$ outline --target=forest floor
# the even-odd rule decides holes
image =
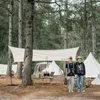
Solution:
[[[59,83],[55,84],[46,84],[36,83],[32,86],[23,87],[20,85],[15,86],[11,86],[7,85],[10,84],[10,79],[7,77],[0,77],[0,100],[100,100],[100,86],[89,86],[91,87],[84,89],[87,91],[84,93],[78,93],[76,88],[75,88],[73,93],[71,93],[67,92],[67,86],[64,85]],[[21,80],[14,78],[12,79],[13,83],[14,84],[21,84]]]

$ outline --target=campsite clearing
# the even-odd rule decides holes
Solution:
[[[44,100],[73,100],[71,99],[78,100],[100,100],[100,94],[99,89],[100,91],[100,86],[91,86],[88,88],[86,88],[86,92],[84,93],[77,93],[77,89],[75,88],[73,93],[68,93],[67,90],[67,86],[64,85],[59,83],[60,84],[55,83],[57,84],[43,84],[43,85],[39,83],[32,86],[22,87],[21,85],[17,86],[6,86],[11,83],[10,82],[10,81],[8,77],[0,77],[0,100],[41,100],[39,99]],[[21,80],[14,78],[13,79],[13,84],[20,84],[21,82]]]

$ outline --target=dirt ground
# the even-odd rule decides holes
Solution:
[[[78,93],[76,88],[75,88],[73,93],[71,93],[67,92],[67,86],[64,85],[59,83],[54,83],[50,84],[44,83],[46,84],[36,83],[32,86],[22,87],[21,85],[13,86],[8,86],[9,83],[10,85],[10,81],[9,77],[0,77],[0,100],[100,100],[100,86],[89,86],[91,87],[84,89],[87,91],[84,93]],[[21,80],[14,78],[12,79],[13,83],[14,84],[21,84]]]

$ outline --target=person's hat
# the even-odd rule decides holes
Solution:
[[[69,59],[72,59],[72,56],[70,56]]]
[[[82,59],[82,57],[80,56],[78,56],[77,59]]]

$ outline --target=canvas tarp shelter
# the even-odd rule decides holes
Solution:
[[[8,65],[6,64],[0,64],[0,75],[6,75]],[[15,74],[17,70],[17,63],[16,65],[12,65],[12,69],[14,72]]]
[[[97,77],[98,74],[100,74],[100,65],[97,61],[92,54],[93,53],[90,53],[87,58],[84,62],[86,70],[86,77],[91,77],[92,78]]]
[[[76,55],[79,48],[80,47],[76,47],[76,48],[67,49],[53,50],[33,50],[33,59],[31,60],[36,61],[63,61],[68,59],[70,55],[71,56],[73,57],[73,61],[74,60],[76,59]],[[9,46],[10,49],[12,53],[14,58],[14,62],[23,62],[24,61],[24,57],[25,49],[19,48],[17,48]]]
[[[61,68],[54,62],[56,61],[51,61],[53,62],[49,64],[49,66],[45,68],[42,72],[50,72],[48,73],[54,72],[54,75],[62,75],[63,74],[63,70],[61,70]]]
[[[92,82],[93,85],[100,85],[100,73]]]

